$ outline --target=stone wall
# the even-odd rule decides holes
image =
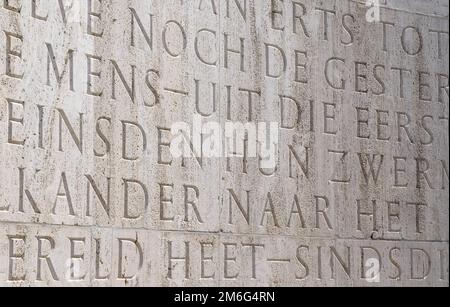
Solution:
[[[158,0],[153,1],[85,0],[61,1],[3,0],[0,7],[0,286],[438,286],[449,286],[449,146],[448,123],[449,91],[448,0],[390,0],[365,2],[350,0]],[[240,124],[247,131],[242,152],[228,150],[224,127]],[[182,135],[174,128],[189,127]]]

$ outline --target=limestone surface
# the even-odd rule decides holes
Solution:
[[[349,286],[412,286],[445,287],[449,285],[449,9],[447,0],[128,0],[6,0],[0,2],[0,286],[223,286]]]

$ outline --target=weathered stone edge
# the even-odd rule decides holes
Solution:
[[[379,0],[382,8],[405,12],[406,13],[422,15],[428,16],[430,17],[449,18],[449,4],[448,0]],[[364,5],[368,2],[365,0],[350,0],[350,1]]]

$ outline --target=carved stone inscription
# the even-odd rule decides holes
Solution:
[[[0,286],[356,286],[449,286],[449,60],[448,3],[443,0],[416,1],[296,0],[178,0],[130,1],[108,0],[1,0],[0,5]],[[242,148],[230,146],[228,136],[242,135]]]

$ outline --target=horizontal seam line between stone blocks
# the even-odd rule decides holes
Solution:
[[[416,243],[431,244],[435,243],[444,244],[449,244],[449,241],[439,240],[424,240],[398,239],[375,239],[377,240],[367,239],[349,238],[341,237],[337,235],[333,237],[317,236],[301,236],[282,234],[268,234],[246,233],[231,233],[212,231],[200,231],[178,230],[164,230],[141,228],[126,227],[124,228],[113,226],[112,227],[104,226],[66,225],[42,223],[39,224],[27,222],[26,223],[10,221],[0,221],[0,226],[5,225],[13,225],[33,227],[44,226],[50,227],[71,228],[96,229],[102,230],[125,231],[139,231],[153,233],[157,232],[169,234],[177,234],[209,236],[220,237],[230,237],[234,236],[239,237],[251,236],[256,237],[271,237],[275,236],[300,240],[305,239],[327,240],[338,241],[371,242],[377,242],[384,243],[382,242],[405,243]]]

